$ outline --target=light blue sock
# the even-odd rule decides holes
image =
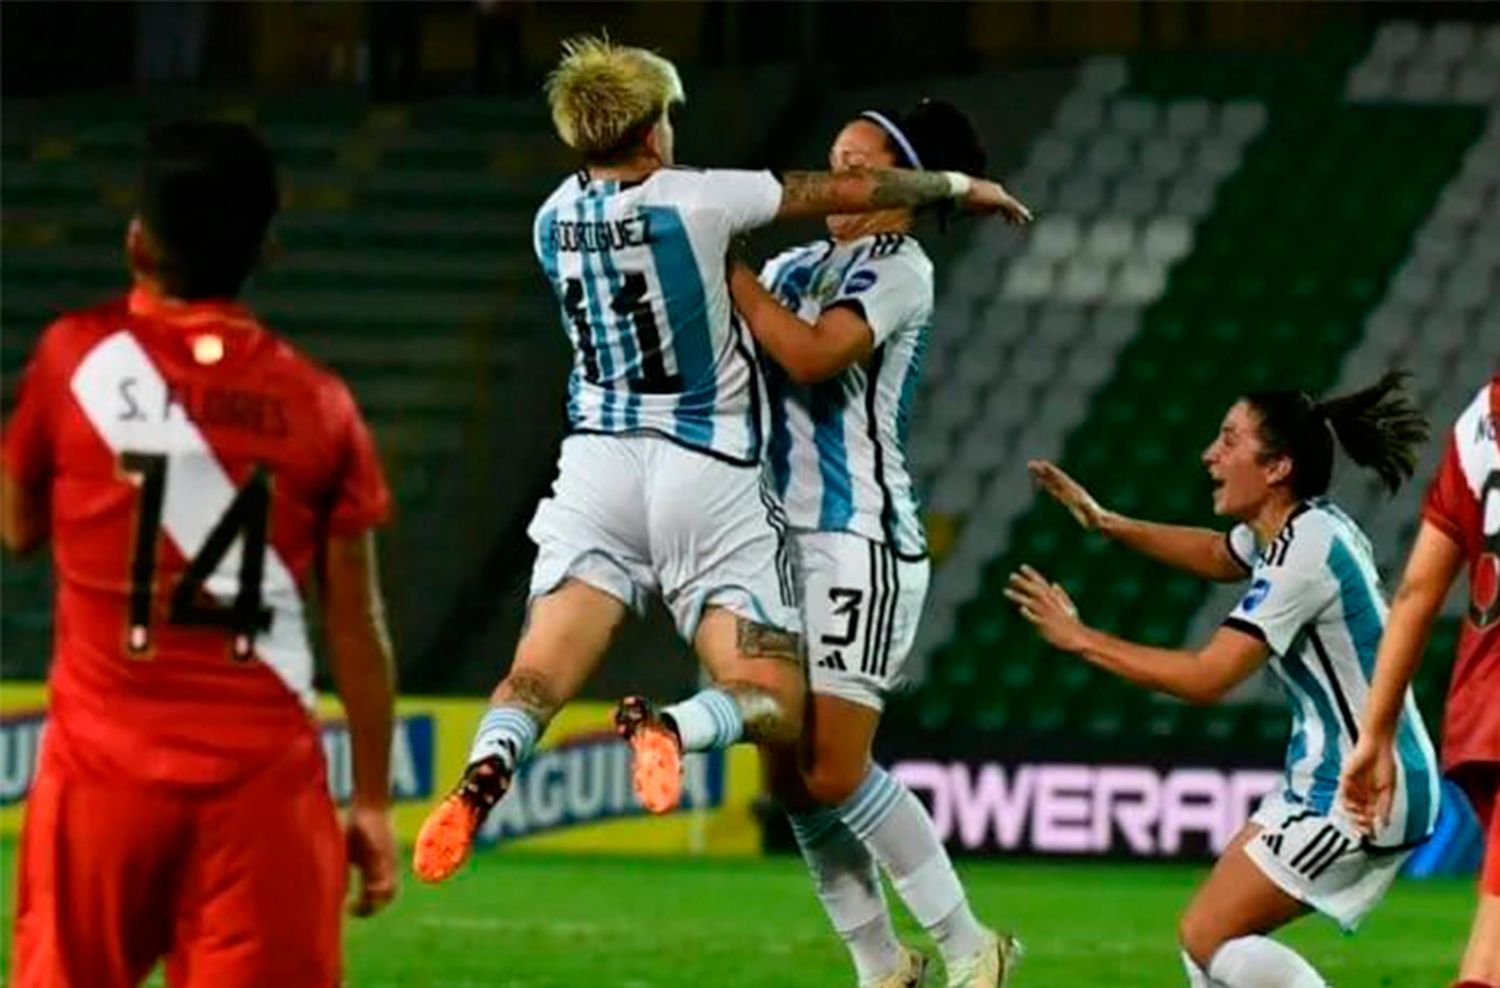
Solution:
[[[874,858],[867,847],[850,832],[834,810],[822,809],[810,812],[788,814],[791,827],[814,882],[815,891],[834,928],[848,948],[860,984],[876,983],[898,969],[905,957],[893,927]]]
[[[500,758],[508,772],[512,772],[530,756],[541,733],[541,726],[529,713],[516,707],[494,706],[485,713],[478,725],[468,761],[470,765],[493,755]]]
[[[671,720],[679,735],[684,751],[699,751],[725,748],[742,739],[744,727],[742,714],[738,705],[730,695],[716,688],[707,688],[686,700],[661,709],[662,716]]]
[[[946,962],[961,961],[986,948],[987,932],[973,915],[959,879],[922,803],[880,766],[874,765],[856,790],[837,811],[851,832],[866,844],[891,877],[896,890],[912,914],[933,937]]]

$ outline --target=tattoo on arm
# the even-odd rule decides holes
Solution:
[[[946,200],[952,195],[948,181],[943,173],[879,168],[855,168],[837,173],[823,172],[790,172],[783,175],[782,214],[790,216],[819,216],[842,212],[866,212],[884,209],[917,207]]]
[[[952,195],[947,177],[941,173],[885,169],[876,169],[869,171],[876,187],[870,201],[878,208],[915,207],[943,201]]]
[[[801,638],[797,634],[739,618],[737,622],[737,647],[742,656],[750,658],[772,658],[799,664],[802,660]]]
[[[531,716],[541,725],[547,724],[562,705],[545,677],[535,672],[521,671],[509,674],[500,687],[498,699],[505,704],[519,708]]]

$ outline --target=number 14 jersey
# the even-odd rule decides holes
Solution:
[[[769,172],[664,168],[637,182],[592,181],[583,172],[565,179],[537,212],[533,246],[559,303],[563,324],[575,351],[569,383],[568,416],[572,433],[655,434],[709,455],[749,466],[761,458],[763,401],[750,339],[731,309],[725,266],[731,237],[772,220],[780,208],[782,186]]]
[[[369,434],[345,385],[261,326],[247,309],[228,303],[177,303],[137,290],[126,299],[62,317],[46,330],[26,371],[4,439],[5,469],[22,487],[48,492],[56,576],[55,655],[49,678],[48,741],[97,766],[149,779],[192,783],[225,781],[287,743],[289,732],[309,730],[313,664],[302,593],[328,535],[357,536],[385,519],[390,498]]]

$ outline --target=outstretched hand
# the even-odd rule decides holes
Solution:
[[[1006,190],[1000,183],[980,178],[971,178],[971,184],[968,192],[962,201],[963,207],[970,212],[984,214],[998,214],[1014,225],[1024,225],[1032,221],[1032,213],[1021,201]]]
[[[1093,531],[1102,529],[1110,513],[1098,503],[1085,487],[1051,461],[1045,460],[1033,460],[1028,463],[1028,470],[1037,484],[1066,508],[1083,528]]]
[[[1016,604],[1023,617],[1034,625],[1048,643],[1062,650],[1076,652],[1081,651],[1084,646],[1088,628],[1081,622],[1076,606],[1061,585],[1050,582],[1039,572],[1028,565],[1024,565],[1011,575],[1004,592],[1006,597]]]

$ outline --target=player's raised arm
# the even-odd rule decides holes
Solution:
[[[1207,579],[1223,582],[1241,581],[1249,575],[1251,559],[1241,557],[1226,534],[1212,529],[1156,523],[1128,517],[1103,507],[1084,486],[1050,461],[1038,460],[1028,463],[1028,469],[1037,484],[1066,508],[1085,529],[1099,532],[1135,551],[1163,563]]]
[[[1213,703],[1263,664],[1270,654],[1266,641],[1231,627],[1221,627],[1204,647],[1195,651],[1158,648],[1133,643],[1085,625],[1066,591],[1029,566],[1023,566],[1009,578],[1005,594],[1053,647],[1076,653],[1094,665],[1144,687],[1199,704]]]
[[[888,209],[915,208],[951,200],[967,211],[982,214],[998,213],[1010,222],[1018,225],[1030,222],[1031,214],[1028,208],[996,182],[955,172],[934,172],[887,168],[854,167],[833,172],[789,172],[782,175],[783,193],[777,219],[785,219],[872,212]]]
[[[351,908],[358,916],[376,913],[394,897],[397,889],[396,845],[390,818],[390,751],[394,718],[395,673],[379,584],[373,534],[368,531],[356,536],[331,535],[326,542],[323,564],[323,590],[325,621],[334,680],[348,720],[353,752],[353,797],[349,823],[350,862],[361,872],[362,886]]]

